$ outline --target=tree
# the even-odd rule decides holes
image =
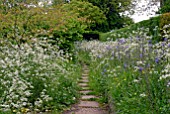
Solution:
[[[100,28],[101,28],[100,31],[103,27],[104,29],[101,31],[107,31],[112,29],[121,28],[123,27],[125,23],[124,22],[124,16],[121,16],[120,13],[125,11],[129,9],[130,9],[131,1],[133,0],[85,0],[83,1],[87,1],[91,3],[95,6],[98,6],[104,13],[107,19],[105,23],[103,25],[99,25],[95,27],[99,29]]]
[[[160,0],[160,5],[162,8],[167,0]]]
[[[66,1],[64,0],[53,0],[53,5],[62,4]]]
[[[28,30],[27,26],[32,16],[32,14],[29,14],[29,10],[32,9],[27,6],[32,4],[36,5],[37,4],[37,0],[3,0],[1,1],[0,2],[0,26],[0,38],[6,38],[11,39],[16,43],[19,45],[22,41],[24,36]]]
[[[162,13],[165,13],[170,12],[170,0],[161,0],[161,4],[160,2],[161,6],[160,12]]]
[[[78,18],[79,17],[84,19],[84,25],[85,23],[88,27],[88,30],[90,30],[96,27],[96,25],[100,25],[103,24],[106,20],[106,18],[102,11],[96,6],[95,6],[91,3],[83,1],[72,0],[69,4],[64,4],[63,7],[66,11],[71,12],[75,13],[73,14],[78,14]]]
[[[32,37],[33,39],[38,38],[45,38],[47,42],[57,46],[65,52],[70,52],[74,51],[72,50],[74,46],[74,42],[82,39],[83,37],[82,35],[87,27],[85,21],[84,23],[85,18],[86,17],[82,15],[82,17],[81,17],[72,11],[67,10],[63,7],[68,5],[70,4],[60,5],[56,5],[45,7],[26,7],[22,2],[20,3],[14,2],[15,5],[16,3],[16,6],[9,8],[7,12],[3,13],[1,9],[0,12],[0,38],[9,40],[16,44],[20,47],[22,43],[28,42],[32,42]],[[98,17],[94,20],[98,21]]]

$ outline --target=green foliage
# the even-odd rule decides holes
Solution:
[[[65,3],[65,0],[53,0],[53,5],[56,5]]]
[[[109,30],[115,29],[117,28],[121,28],[123,27],[125,23],[124,22],[123,16],[120,15],[120,13],[126,11],[124,10],[128,10],[131,3],[131,0],[125,0],[127,1],[121,0],[86,0],[88,1],[94,5],[94,6],[98,6],[104,13],[107,19],[107,21],[101,25],[96,25],[95,30],[99,30],[105,32]]]
[[[76,47],[78,54],[77,61],[82,64],[90,65],[90,61],[91,59],[89,54],[91,54],[87,52],[82,50],[81,48],[80,50],[78,46],[80,45],[76,45],[77,49]]]
[[[52,40],[57,42],[53,42],[59,45],[57,46],[59,46],[61,50],[62,48],[62,50],[70,52],[73,51],[74,46],[74,42],[77,41],[82,40],[82,36],[83,38],[82,34],[84,33],[84,29],[87,27],[83,25],[76,21],[77,20],[72,19],[72,20],[70,19],[68,24],[67,24],[63,26],[62,27],[61,29],[57,30],[53,30],[51,34],[54,36],[50,38]]]
[[[38,11],[37,9],[39,8],[28,8],[24,5],[26,4],[20,4],[14,7],[10,7],[12,8],[8,9],[7,13],[1,13],[1,16],[0,21],[1,25],[0,30],[1,30],[0,34],[0,38],[5,38],[12,39],[18,43],[20,44],[22,42],[23,38],[29,39],[30,37],[34,35],[34,30],[37,30],[38,27],[35,25],[37,25],[36,21],[39,22],[36,20],[34,20],[40,10]],[[8,31],[8,35],[7,33]]]
[[[160,18],[160,22],[161,34],[164,38],[169,38],[170,33],[167,31],[170,31],[170,13],[164,13],[166,14],[162,14]]]
[[[106,21],[106,19],[105,15],[104,15],[102,10],[101,10],[96,6],[92,6],[94,5],[88,2],[73,0],[68,4],[63,5],[64,9],[68,11],[68,12],[71,11],[76,14],[78,14],[78,18],[79,17],[86,19],[84,20],[84,24],[85,24],[89,27],[86,29],[90,29],[93,28],[97,25],[101,25],[102,23]]]
[[[116,10],[120,11],[121,12],[125,11],[129,9],[129,5],[131,4],[131,0],[125,0],[127,1],[121,0],[86,0],[84,1],[89,1],[89,2],[94,4],[94,5],[99,7],[99,8],[103,10],[101,11],[107,12],[110,10],[106,8],[110,8],[108,7],[110,3],[111,4],[114,6],[115,6]],[[118,3],[121,3],[121,6],[119,6],[120,4]]]
[[[153,36],[153,40],[156,42],[161,41],[159,40],[163,40],[162,39],[160,35],[160,16],[156,17],[154,17],[148,20],[145,20],[138,23],[133,24],[124,28],[123,28],[116,30],[115,30],[111,32],[105,33],[101,33],[101,40],[105,41],[108,40],[115,40],[121,38],[129,38],[131,34],[136,35],[138,35],[139,32],[138,31],[141,27],[142,29],[142,30],[146,31],[145,33],[149,36]]]
[[[59,6],[45,7],[33,7],[29,8],[24,5],[26,4],[17,4],[17,5],[18,6],[12,7],[5,13],[1,12],[0,15],[0,24],[1,22],[0,31],[0,38],[6,38],[10,39],[13,43],[15,43],[19,45],[22,43],[27,42],[33,37],[39,37],[43,38],[48,39],[49,43],[53,42],[52,44],[58,45],[59,47],[65,51],[69,51],[70,52],[72,51],[74,42],[82,39],[82,34],[87,27],[85,21],[84,23],[85,17],[79,17],[75,12],[71,11],[66,11],[64,5],[63,7],[58,5]],[[6,6],[4,5],[2,4],[2,6]]]
[[[123,25],[125,27],[129,26],[133,24],[134,24],[134,23],[133,19],[127,16],[122,16],[122,17],[124,21],[122,22],[124,22]]]
[[[169,51],[169,40],[164,41],[156,44],[152,44],[152,38],[147,36],[146,33],[139,30],[137,37],[132,35],[127,39],[122,38],[115,41],[100,42],[96,41],[86,42],[82,42],[80,46],[79,46],[81,50],[80,53],[84,52],[90,56],[82,58],[90,62],[89,68],[90,70],[89,74],[90,86],[97,94],[97,95],[102,96],[102,100],[104,103],[108,103],[112,111],[114,111],[110,113],[125,114],[170,114],[169,106],[170,108],[169,100],[170,96],[169,91],[169,58],[170,49]],[[91,59],[87,58],[90,57]]]
[[[55,6],[57,7],[53,7],[50,11],[48,8],[47,12],[45,9],[44,13],[46,12],[48,13],[43,15],[41,14],[39,15],[42,21],[38,21],[39,26],[40,24],[40,29],[38,29],[39,33],[38,32],[39,36],[41,34],[42,36],[47,35],[47,37],[49,40],[50,43],[52,39],[53,40],[53,44],[57,44],[61,49],[65,50],[70,51],[73,49],[73,45],[75,41],[83,39],[82,38],[82,34],[87,26],[82,23],[82,18],[78,18],[78,16],[72,12],[71,11],[69,12],[64,10],[64,7]],[[44,33],[44,21],[46,25],[45,28],[50,28],[47,30],[48,31]],[[43,23],[40,23],[41,22]]]
[[[170,0],[164,0],[164,1],[163,5],[159,11],[161,13],[166,13],[170,12]]]

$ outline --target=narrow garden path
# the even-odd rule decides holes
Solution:
[[[81,97],[79,103],[76,104],[72,106],[70,110],[68,111],[66,111],[62,114],[108,114],[108,112],[106,108],[102,108],[98,102],[95,100],[99,98],[98,97],[94,95],[89,94],[93,92],[89,89],[89,84],[88,86],[89,82],[88,75],[89,70],[87,66],[85,64],[83,67],[83,72],[81,80],[79,82],[79,86],[81,87],[80,94],[81,92]]]

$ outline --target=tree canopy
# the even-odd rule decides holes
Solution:
[[[161,0],[161,6],[160,13],[166,13],[170,12],[170,0]]]
[[[98,29],[102,31],[106,31],[118,28],[122,28],[126,23],[125,24],[125,19],[128,19],[126,18],[128,17],[124,18],[126,16],[121,15],[120,13],[130,9],[130,7],[132,0],[125,0],[127,1],[123,0],[81,0],[83,1],[87,1],[91,3],[95,6],[97,6],[103,11],[105,16],[106,16],[107,19],[106,22],[101,25],[96,25],[96,29]]]
[[[78,18],[79,17],[86,19],[84,21],[88,27],[88,30],[96,26],[97,25],[99,25],[105,22],[106,20],[106,18],[102,10],[100,10],[100,8],[96,6],[95,6],[91,3],[83,1],[80,1],[75,0],[71,1],[69,4],[65,4],[63,5],[63,9],[64,9],[69,12],[74,12],[74,14],[78,14]]]

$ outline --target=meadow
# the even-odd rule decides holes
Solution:
[[[167,36],[162,42],[156,43],[152,40],[153,36],[147,36],[147,30],[139,27],[135,34],[129,35],[129,38],[120,38],[113,41],[99,42],[101,41],[85,41],[80,44],[80,55],[89,66],[91,70],[90,73],[90,82],[91,88],[95,91],[97,95],[102,96],[101,102],[108,102],[112,112],[119,114],[170,114],[170,101],[170,81],[169,83],[170,75],[170,40]]]

